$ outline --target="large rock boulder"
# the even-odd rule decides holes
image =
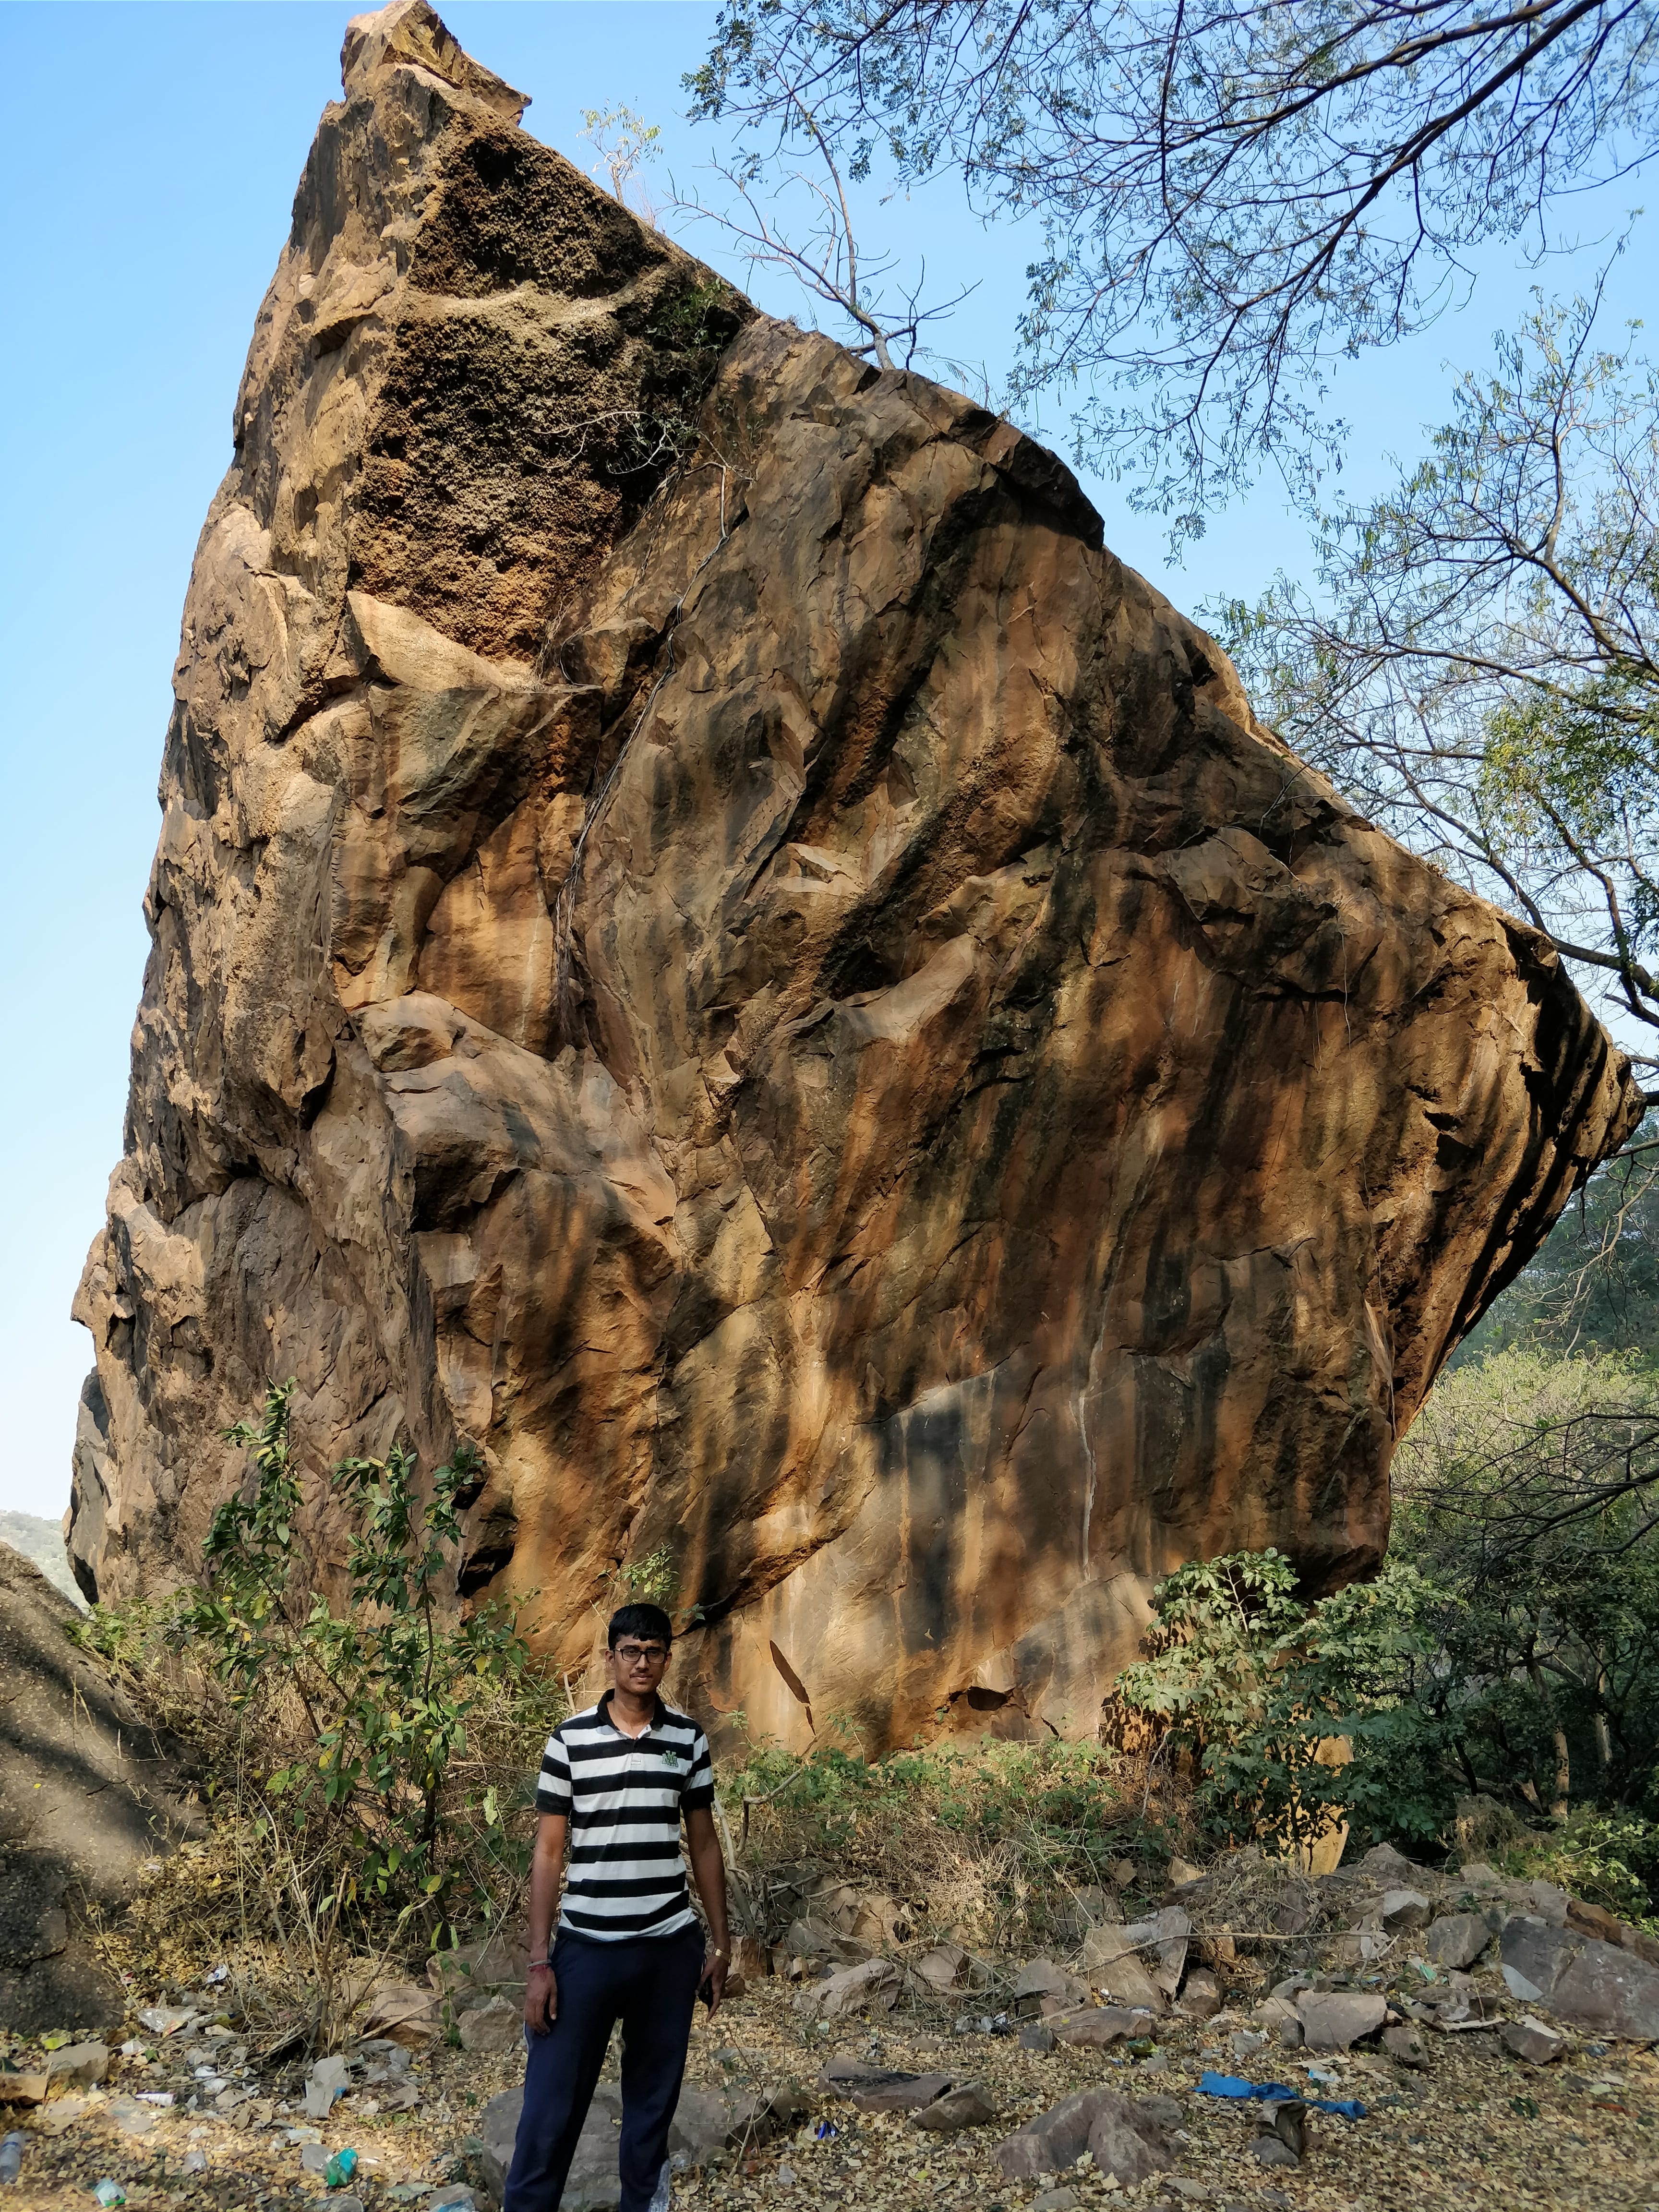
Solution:
[[[205,524],[183,621],[125,1157],[76,1305],[98,1349],[77,1446],[73,1551],[84,1584],[119,1597],[181,1573],[244,1463],[218,1437],[270,1378],[293,1376],[302,1460],[477,1439],[488,1474],[470,1513],[461,1593],[539,1591],[535,1633],[563,1667],[581,1662],[619,1562],[670,1547],[684,1601],[703,1608],[678,1693],[804,1742],[812,1710],[854,1714],[873,1747],[944,1725],[1090,1732],[1159,1573],[1196,1553],[1276,1543],[1322,1588],[1374,1565],[1387,1539],[1389,1455],[1441,1363],[1639,1109],[1626,1067],[1540,940],[1371,829],[1258,722],[1220,650],[1102,545],[1102,521],[1056,459],[965,398],[764,318],[518,126],[520,98],[465,57],[421,0],[402,0],[348,37],[343,101],[325,112],[235,404],[235,454]],[[343,1547],[319,1481],[307,1531],[327,1576]]]
[[[143,1880],[145,1865],[203,1829],[202,1816],[169,1746],[130,1710],[98,1664],[70,1640],[76,1610],[27,1559],[0,1542],[0,2023],[15,2033],[119,2027],[126,2008],[124,1990],[100,1959],[88,1929],[93,1916],[117,1913]]]
[[[1504,1923],[1499,1953],[1503,1974],[1512,1996],[1544,2005],[1556,2018],[1590,2033],[1645,2041],[1659,2041],[1659,1968],[1621,1948],[1553,1925],[1534,1915],[1516,1915]]]

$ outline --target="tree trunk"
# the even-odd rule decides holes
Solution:
[[[1569,1747],[1566,1735],[1557,1717],[1553,1698],[1536,1660],[1528,1660],[1528,1677],[1550,1720],[1555,1758],[1554,1785],[1550,1809],[1552,1819],[1565,1820],[1569,1808],[1571,1771]]]

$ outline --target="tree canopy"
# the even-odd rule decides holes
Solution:
[[[1467,0],[726,0],[708,60],[690,82],[698,114],[735,120],[762,162],[812,137],[861,176],[880,166],[907,183],[954,169],[983,213],[1036,216],[1046,241],[1031,276],[1015,395],[1055,384],[1075,389],[1083,449],[1129,479],[1130,496],[1197,532],[1206,506],[1250,479],[1267,459],[1298,479],[1345,434],[1323,403],[1332,362],[1419,329],[1457,295],[1478,241],[1523,236],[1545,251],[1562,195],[1619,176],[1654,149],[1659,18],[1650,0],[1530,0],[1495,9]]]
[[[1383,495],[1322,517],[1315,590],[1282,576],[1258,604],[1223,608],[1219,624],[1263,714],[1365,813],[1476,889],[1519,912],[1609,990],[1619,1012],[1659,1030],[1659,983],[1651,969],[1659,907],[1659,378],[1632,349],[1597,343],[1595,295],[1564,304],[1540,301],[1518,333],[1499,339],[1492,368],[1460,379],[1449,420]]]

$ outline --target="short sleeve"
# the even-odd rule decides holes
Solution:
[[[536,1809],[540,1814],[569,1816],[572,1809],[571,1773],[568,1752],[557,1730],[549,1738],[543,1757],[536,1794]]]
[[[683,1811],[708,1810],[714,1804],[712,1764],[708,1743],[702,1731],[697,1730],[691,1751],[688,1778],[682,1798]]]

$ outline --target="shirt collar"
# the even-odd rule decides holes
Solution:
[[[667,1710],[659,1693],[653,1696],[653,1711],[646,1730],[647,1735],[665,1724]],[[613,1692],[609,1688],[601,1695],[597,1710],[599,1719],[605,1724],[612,1727],[619,1734],[623,1734],[611,1720],[610,1710]]]

